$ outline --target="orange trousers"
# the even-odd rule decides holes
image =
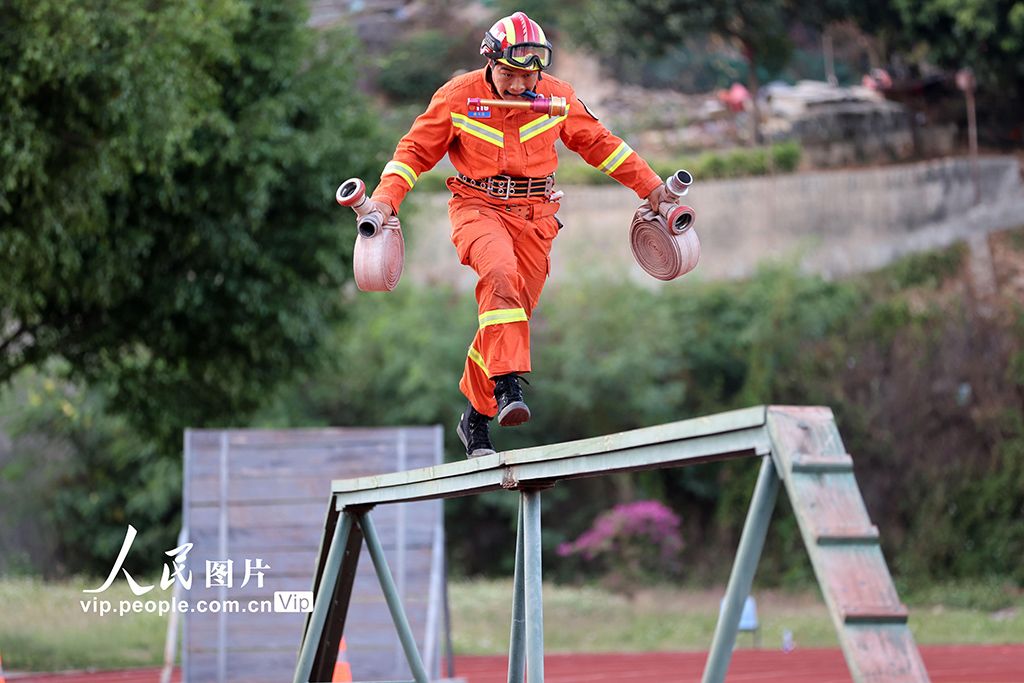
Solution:
[[[550,214],[528,219],[507,212],[480,199],[456,196],[448,203],[452,230],[451,237],[462,264],[472,267],[479,277],[475,291],[478,304],[478,329],[469,348],[460,389],[477,411],[493,418],[497,413],[493,378],[510,373],[526,373],[531,371],[529,321],[550,271],[550,248],[560,226],[552,211],[558,205],[540,205],[538,212]]]

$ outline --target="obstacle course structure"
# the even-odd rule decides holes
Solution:
[[[422,469],[334,482],[314,586],[315,605],[307,622],[294,681],[327,681],[341,639],[363,538],[381,584],[416,683],[428,683],[370,515],[373,506],[420,500],[447,498],[503,489],[520,492],[508,683],[522,683],[524,671],[530,683],[544,681],[540,492],[562,480],[646,469],[687,466],[730,459],[759,457],[761,465],[703,678],[704,683],[723,682],[735,642],[744,599],[748,595],[780,487],[784,483],[854,682],[909,683],[929,680],[880,548],[878,531],[870,521],[830,408],[762,406],[583,440],[508,452]]]

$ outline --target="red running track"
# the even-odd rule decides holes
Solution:
[[[545,657],[545,683],[661,683],[673,681],[699,681],[707,654],[702,652],[675,653],[589,654],[550,654]],[[742,649],[735,651],[726,680],[733,683],[848,683],[851,679],[839,649],[799,649],[790,653],[771,650]],[[923,646],[921,652],[933,683],[1024,683],[1024,644],[988,646]],[[157,668],[105,672],[53,674],[7,674],[7,683],[158,683],[160,674]],[[470,683],[507,683],[507,666],[505,657],[463,657],[456,657],[456,675]],[[176,673],[174,682],[181,681]]]

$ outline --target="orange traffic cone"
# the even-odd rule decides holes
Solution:
[[[348,683],[353,681],[351,669],[348,659],[347,652],[347,646],[344,637],[342,637],[338,651],[338,656],[335,664],[331,681],[333,682],[344,682]],[[0,683],[4,683],[2,678],[0,678]]]

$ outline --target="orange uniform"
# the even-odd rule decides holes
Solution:
[[[431,169],[447,153],[456,169],[467,178],[481,180],[494,176],[541,178],[553,174],[557,166],[555,143],[558,139],[592,165],[634,191],[643,199],[663,181],[626,143],[607,130],[577,98],[570,84],[545,74],[535,89],[540,95],[565,97],[569,108],[564,116],[551,116],[529,111],[467,106],[468,98],[497,98],[486,67],[451,79],[435,93],[428,107],[398,144],[392,160],[386,165],[372,199],[389,203],[396,213],[407,192],[413,188],[419,175]],[[530,372],[529,320],[550,270],[549,248],[561,225],[554,216],[559,207],[546,196],[497,198],[452,176],[447,183],[454,195],[448,206],[452,227],[451,237],[462,263],[473,268],[480,278],[475,291],[479,309],[479,327],[469,350],[460,388],[478,412],[491,417],[496,413],[493,378],[508,373]]]

